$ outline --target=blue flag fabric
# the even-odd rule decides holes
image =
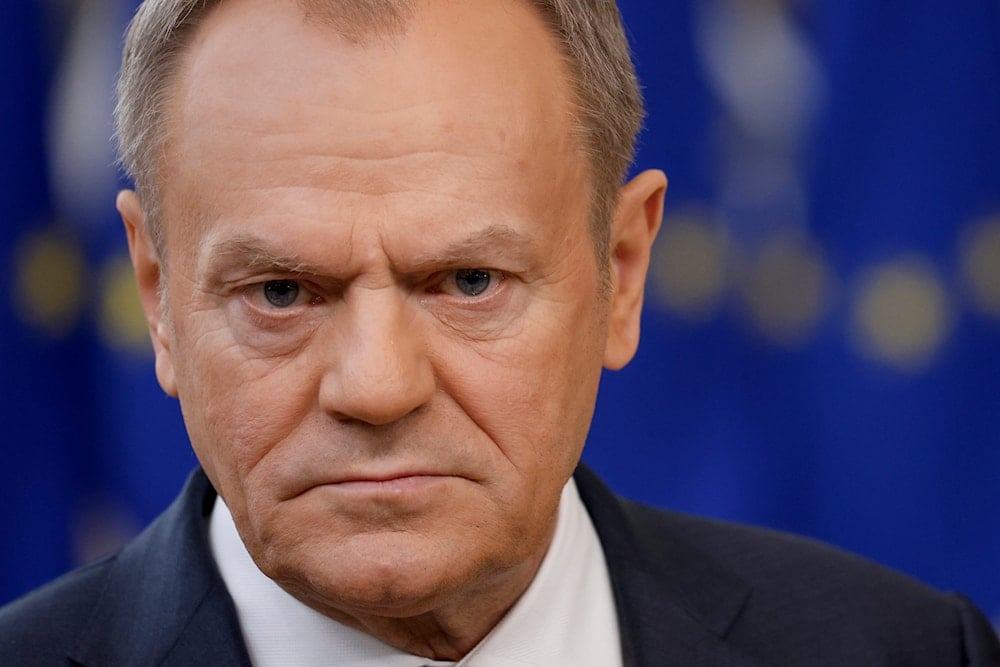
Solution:
[[[29,585],[37,585],[71,564],[69,552],[72,499],[76,493],[76,453],[73,446],[81,419],[77,407],[79,366],[72,336],[63,336],[72,325],[75,306],[38,284],[53,264],[73,263],[73,242],[53,227],[44,157],[44,107],[51,62],[44,48],[40,11],[35,3],[4,3],[0,8],[0,100],[3,148],[0,152],[0,208],[3,212],[3,231],[0,315],[0,331],[4,352],[0,366],[0,389],[4,430],[2,450],[6,464],[0,473],[0,521],[3,547],[0,562],[0,594],[7,598]],[[34,296],[40,296],[40,304],[30,303]],[[22,324],[30,320],[38,329]]]
[[[640,352],[631,367],[605,377],[585,458],[621,492],[655,504],[796,531],[854,550],[943,588],[964,590],[996,620],[1000,615],[1000,274],[1000,5],[986,0],[889,6],[854,0],[832,3],[748,3],[737,0],[621,0],[650,112],[636,167],[662,167],[671,179],[664,226],[654,252]],[[0,323],[5,467],[0,473],[0,603],[121,541],[165,507],[193,462],[176,406],[156,388],[145,334],[128,281],[127,255],[112,199],[119,180],[105,143],[87,148],[88,137],[110,137],[109,101],[121,32],[134,4],[124,0],[56,24],[33,3],[0,4],[0,103],[3,109],[0,196],[5,213]]]
[[[6,601],[119,545],[162,510],[194,463],[175,402],[163,396],[151,371],[148,337],[138,315],[122,229],[114,208],[114,194],[119,183],[111,152],[111,92],[120,52],[120,36],[134,7],[129,3],[90,3],[85,9],[63,17],[40,3],[3,3],[0,7],[0,99],[3,109],[0,196],[5,213],[0,312],[0,336],[5,350],[0,385],[5,467],[0,472],[0,523],[4,537],[0,551],[0,600]]]
[[[622,2],[634,41],[640,78],[646,83],[650,117],[637,164],[662,166],[671,178],[665,223],[653,264],[640,354],[627,370],[606,376],[586,458],[619,489],[653,503],[802,532],[860,552],[940,587],[967,591],[996,619],[1000,618],[1000,373],[1000,40],[1000,5],[991,2],[911,3],[904,8],[853,1],[828,3]],[[713,264],[722,264],[716,280],[703,276]],[[677,277],[677,263],[692,275]],[[722,63],[737,71],[720,74]]]

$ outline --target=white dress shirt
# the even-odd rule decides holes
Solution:
[[[499,624],[460,662],[430,660],[404,652],[323,615],[294,598],[266,576],[254,564],[239,537],[230,512],[219,497],[210,518],[209,538],[211,549],[223,579],[233,599],[251,660],[258,667],[421,667],[425,666],[488,667],[620,667],[622,663],[616,609],[604,556],[595,530],[579,496],[572,478],[563,489],[553,541],[532,583]]]

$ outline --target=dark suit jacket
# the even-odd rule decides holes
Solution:
[[[625,664],[637,666],[901,666],[1000,665],[1000,644],[982,615],[965,598],[937,593],[910,579],[859,558],[801,538],[651,509],[614,496],[590,471],[581,467],[575,478],[604,547],[617,603]],[[85,665],[89,666],[206,665],[219,666],[249,664],[234,607],[210,554],[205,527],[216,495],[202,471],[195,471],[176,502],[138,538],[114,556],[74,572],[0,610],[0,665]]]

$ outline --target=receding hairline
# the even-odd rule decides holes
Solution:
[[[331,8],[331,0],[296,0],[295,4],[301,12],[302,20],[343,40],[353,49],[381,48],[383,39],[388,42],[405,39],[417,17],[419,7],[431,4],[431,0],[377,0],[388,4],[397,3],[406,5],[406,11],[397,11],[391,20],[375,24],[375,14],[360,14],[360,22],[346,23],[356,17],[341,12],[311,13],[313,8]],[[192,57],[197,58],[196,52],[202,39],[198,35],[211,21],[210,15],[221,9],[227,0],[220,0],[198,23],[194,30],[183,40],[172,69],[163,86],[164,97],[158,129],[159,160],[156,169],[156,198],[147,203],[157,208],[157,213],[162,214],[169,179],[172,144],[183,134],[187,121],[181,120],[182,107],[178,105],[184,96]],[[579,103],[572,72],[555,35],[530,0],[502,0],[527,12],[538,25],[547,53],[546,57],[554,65],[557,79],[548,84],[558,90],[560,124],[552,126],[581,161],[587,194],[594,190],[594,169],[586,149],[578,109]],[[184,219],[205,221],[198,211],[188,209],[181,212]]]
[[[334,4],[326,0],[297,0],[297,4],[301,10],[306,21],[333,28],[341,37],[353,43],[361,44],[372,38],[397,36],[405,32],[415,13],[418,0],[343,0]]]
[[[587,162],[591,193],[590,231],[601,267],[606,269],[610,223],[619,189],[634,155],[635,139],[643,118],[642,101],[616,3],[612,0],[512,0],[532,10],[555,40],[556,52],[563,62],[569,98],[568,128]],[[154,246],[163,250],[158,188],[168,132],[167,113],[169,97],[183,68],[179,65],[205,19],[227,0],[147,0],[134,17],[127,38],[116,115],[121,163],[133,178],[147,214],[147,222]],[[307,21],[332,27],[343,38],[357,44],[380,38],[391,38],[405,32],[419,6],[428,0],[295,0]]]

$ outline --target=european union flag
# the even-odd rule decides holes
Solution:
[[[849,0],[828,3],[629,0],[621,3],[633,35],[640,78],[645,83],[650,115],[638,164],[663,167],[671,178],[666,216],[652,267],[643,340],[638,357],[624,373],[607,375],[586,456],[618,489],[655,503],[803,532],[859,552],[942,588],[964,590],[1000,622],[1000,177],[1000,3],[980,1],[895,5]]]
[[[0,477],[0,518],[4,545],[0,560],[0,598],[7,600],[70,566],[70,527],[85,416],[82,407],[88,392],[83,382],[85,361],[78,355],[80,311],[86,285],[79,248],[63,226],[57,224],[50,202],[45,155],[44,112],[51,64],[45,46],[46,33],[39,3],[0,4],[0,96],[3,148],[0,152],[0,208],[4,213],[0,268],[0,338],[4,352],[0,355],[4,465]]]
[[[112,551],[164,508],[194,463],[175,402],[161,393],[151,372],[148,336],[135,294],[122,228],[114,208],[114,193],[121,184],[113,160],[111,112],[121,35],[135,5],[130,2],[92,4],[66,16],[44,12],[40,3],[3,3],[0,16],[0,96],[4,107],[1,196],[6,224],[0,334],[6,351],[0,385],[3,398],[5,467],[0,473],[0,521],[4,535],[0,561],[0,599],[7,600],[76,565]]]

